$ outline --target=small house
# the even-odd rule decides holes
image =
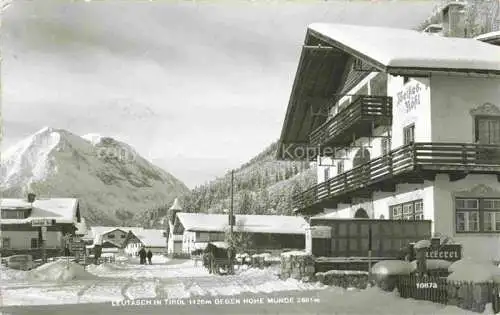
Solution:
[[[167,240],[164,233],[164,230],[154,229],[146,229],[139,231],[135,232],[129,231],[123,245],[124,251],[127,254],[131,256],[136,256],[140,249],[144,246],[147,250],[151,250],[153,254],[162,254],[166,253],[167,245]]]
[[[33,194],[29,194],[27,199],[15,198],[6,198],[0,199],[1,219],[0,229],[1,233],[1,255],[6,256],[17,254],[30,254],[36,257],[42,257],[42,247],[44,247],[48,256],[60,255],[65,246],[63,235],[69,234],[74,235],[76,228],[75,224],[79,223],[81,219],[78,199],[72,198],[38,198]]]

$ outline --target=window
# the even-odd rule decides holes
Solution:
[[[410,144],[414,142],[415,130],[415,125],[413,124],[408,126],[403,129],[404,137],[404,145]]]
[[[225,234],[220,232],[210,232],[209,235],[209,240],[212,241],[224,241],[225,238]]]
[[[38,238],[31,238],[31,247],[32,249],[37,248],[39,248],[39,242]]]
[[[500,232],[500,199],[484,198],[456,198],[455,203],[456,231],[457,233],[478,232]]]
[[[390,218],[396,220],[424,220],[423,207],[423,200],[416,200],[414,201],[408,202],[391,206],[390,209]]]
[[[196,237],[197,241],[202,242],[206,242],[210,241],[209,237],[209,233],[207,232],[196,232]]]
[[[324,181],[327,181],[329,179],[330,175],[330,168],[328,167],[327,166],[324,170]]]
[[[382,138],[381,141],[381,155],[385,155],[389,153],[390,149],[389,140],[389,138]]]
[[[482,144],[500,144],[500,117],[479,116],[475,118],[475,139],[477,143]]]
[[[6,249],[11,247],[10,240],[10,238],[2,238],[2,248],[5,248]]]
[[[126,238],[126,236],[127,235],[123,234],[121,236],[122,239]]]
[[[337,164],[337,174],[340,174],[344,172],[344,161],[342,160],[340,161],[338,161]]]
[[[16,210],[2,210],[1,213],[1,217],[4,219],[24,219],[25,217],[25,213],[24,211]]]
[[[109,234],[108,237],[110,239],[114,239],[115,237],[115,235],[113,234]]]

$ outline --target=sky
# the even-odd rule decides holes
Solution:
[[[307,25],[316,22],[355,24],[411,28],[429,16],[435,2],[382,0],[374,1],[219,1],[142,1],[106,0],[86,2],[57,0],[29,1],[14,0],[3,15],[1,32],[2,82],[3,150],[46,126],[65,129],[79,135],[94,133],[115,138],[131,145],[143,156],[172,174],[191,187],[207,182],[246,162],[279,138]]]

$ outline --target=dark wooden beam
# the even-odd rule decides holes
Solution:
[[[430,172],[423,171],[419,173],[419,177],[420,177],[424,180],[431,181],[435,181],[436,175],[437,175],[436,172],[428,171]]]
[[[319,205],[324,208],[333,209],[337,209],[338,207],[338,202],[334,200],[324,200],[326,201],[322,201]]]
[[[389,192],[393,193],[396,192],[396,184],[393,182],[383,182],[377,187],[379,188],[381,192]]]
[[[466,178],[468,174],[468,172],[462,171],[456,171],[458,172],[451,173],[449,174],[449,178],[450,182],[453,182]]]
[[[309,29],[308,32],[313,36],[327,43],[332,46],[337,48],[347,53],[348,54],[353,56],[364,61],[371,66],[376,68],[381,71],[385,71],[387,67],[383,64],[370,57],[352,48],[322,34],[313,30]]]
[[[403,183],[412,184],[423,184],[424,182],[424,178],[419,176],[420,177],[416,177],[412,175],[402,175],[400,179],[400,183],[403,184]]]

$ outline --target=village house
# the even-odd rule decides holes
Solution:
[[[103,253],[117,253],[124,248],[124,244],[126,240],[128,233],[131,232],[138,233],[144,229],[141,227],[123,227],[101,226],[94,226],[87,230],[87,234],[81,239],[87,244],[86,249],[92,255],[95,245],[101,245]]]
[[[302,217],[294,216],[260,215],[242,215],[236,214],[233,229],[234,233],[244,233],[248,235],[251,240],[251,249],[269,250],[276,249],[305,249],[305,232],[308,224]],[[226,240],[226,233],[230,230],[229,219],[229,215],[223,214],[188,213],[178,212],[175,221],[173,229],[175,235],[182,235],[182,252],[189,254],[198,249],[204,249],[209,242],[222,242]]]
[[[69,234],[74,235],[76,228],[75,224],[79,223],[81,219],[78,199],[72,198],[38,198],[33,194],[28,194],[28,198],[24,199],[4,198],[0,199],[1,219],[0,229],[1,237],[1,255],[6,256],[17,254],[30,254],[37,258],[42,257],[42,248],[44,246],[48,257],[61,255],[61,251],[65,248],[66,244],[64,240],[63,235]]]
[[[150,250],[154,254],[166,254],[167,250],[167,240],[165,236],[165,231],[157,229],[146,229],[134,232],[130,231],[127,236],[123,245],[124,251],[127,255],[132,256],[137,256],[139,251],[143,246],[146,250]]]
[[[308,217],[392,219],[411,220],[432,219],[432,232],[449,236],[463,245],[464,256],[500,260],[500,111],[500,47],[472,39],[437,36],[417,31],[376,27],[328,24],[313,24],[308,27],[281,135],[277,158],[283,160],[305,160],[318,163],[317,185],[293,197],[295,212]]]

